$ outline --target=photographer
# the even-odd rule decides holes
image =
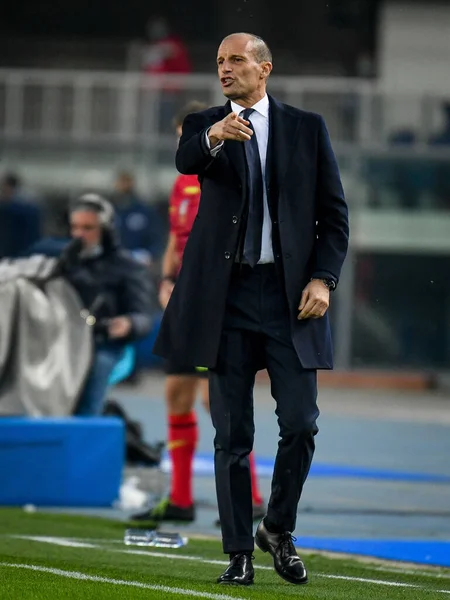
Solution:
[[[60,260],[60,274],[70,282],[79,295],[94,327],[95,352],[92,367],[75,411],[76,415],[89,416],[101,413],[108,386],[109,377],[115,365],[121,358],[126,345],[132,341],[145,336],[149,332],[152,322],[154,290],[148,269],[139,263],[120,247],[114,226],[114,208],[109,202],[97,194],[85,194],[70,208],[70,231],[72,240],[64,250]]]

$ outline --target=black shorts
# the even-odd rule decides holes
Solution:
[[[165,371],[167,375],[180,376],[193,376],[203,378],[208,378],[208,373],[207,369],[201,368],[200,369],[192,366],[179,364],[171,361],[166,361],[165,366]]]

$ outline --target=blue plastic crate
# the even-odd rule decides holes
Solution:
[[[0,505],[15,505],[34,504],[38,506],[97,507],[110,506],[118,496],[124,462],[124,426],[121,420],[114,418],[12,418],[0,418]]]

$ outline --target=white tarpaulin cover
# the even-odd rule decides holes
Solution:
[[[77,294],[70,284],[60,277],[52,277],[57,264],[55,259],[35,256],[27,259],[0,262],[0,416],[13,415],[44,416],[64,416],[72,414],[91,364],[93,344],[92,332],[81,316],[82,306]]]

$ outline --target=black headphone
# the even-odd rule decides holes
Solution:
[[[119,235],[115,225],[115,210],[113,204],[97,193],[85,193],[77,199],[70,209],[71,213],[82,209],[95,212],[99,218],[102,231],[102,244],[106,253],[119,246]]]
[[[115,221],[115,211],[113,206],[110,202],[100,195],[96,193],[85,193],[77,199],[71,208],[70,212],[73,212],[84,209],[92,211],[98,214],[101,226],[104,230],[108,230],[110,231],[114,229]]]

